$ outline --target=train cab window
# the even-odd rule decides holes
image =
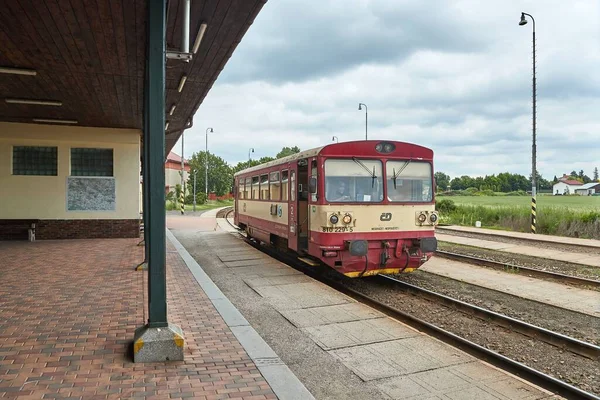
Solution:
[[[379,202],[383,200],[383,169],[381,160],[373,160],[352,158],[354,159],[329,159],[325,161],[325,167],[324,171],[325,179],[325,197],[327,202]]]
[[[269,183],[268,174],[265,174],[260,176],[260,199],[263,200],[268,200],[269,198],[269,188],[268,181]]]
[[[252,187],[251,185],[252,192],[252,199],[256,199],[255,200],[259,199],[259,177],[257,176],[253,177],[252,178]]]
[[[243,178],[239,178],[238,183],[238,199],[244,199],[245,188],[244,187],[244,180]]]
[[[271,172],[269,176],[269,198],[270,200],[279,201],[281,196],[281,190],[280,175],[279,171],[274,171],[276,172]]]
[[[386,162],[387,196],[388,200],[394,202],[432,202],[432,171],[431,164],[427,162],[407,160],[390,161]]]
[[[281,172],[281,193],[282,195],[281,200],[284,201],[288,201],[288,172],[289,171],[285,170]]]
[[[245,188],[244,199],[251,199],[251,191],[252,179],[250,178],[246,178],[245,181]]]

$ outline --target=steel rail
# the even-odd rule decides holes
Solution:
[[[393,282],[394,285],[399,286],[404,290],[470,314],[483,319],[492,321],[496,324],[529,337],[535,338],[544,342],[594,360],[600,359],[600,346],[589,343],[510,317],[466,302],[438,293],[407,283],[386,275],[378,275],[376,279],[386,281],[386,283]]]
[[[457,261],[461,261],[476,265],[484,266],[498,270],[514,272],[520,273],[521,271],[525,271],[528,276],[550,279],[564,283],[573,284],[571,285],[578,286],[600,288],[600,281],[596,280],[578,277],[554,272],[546,271],[529,267],[519,266],[508,263],[489,260],[480,258],[441,250],[437,250],[435,254],[443,258]]]

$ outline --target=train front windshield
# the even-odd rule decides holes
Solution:
[[[379,160],[373,160],[352,158],[354,159],[327,159],[325,162],[325,184],[326,200],[330,202],[379,202],[383,200],[383,173],[382,162]]]
[[[387,197],[389,201],[396,202],[432,202],[432,171],[431,164],[427,162],[407,160],[397,161],[386,161]]]
[[[327,202],[381,202],[384,198],[383,175],[383,165],[380,160],[354,159],[326,159],[325,164],[325,197]],[[403,160],[388,160],[386,164],[387,200],[393,202],[432,202],[432,169],[430,163],[421,161]]]

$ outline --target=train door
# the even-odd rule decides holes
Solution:
[[[298,161],[297,183],[297,190],[298,206],[297,210],[298,220],[298,247],[297,252],[301,254],[308,251],[309,225],[309,214],[308,210],[309,206],[309,192],[308,188],[309,174],[309,162],[306,158]]]
[[[289,170],[288,199],[288,223],[289,227],[288,238],[288,247],[294,251],[298,251],[298,196],[297,173],[297,167],[296,163],[292,163]]]

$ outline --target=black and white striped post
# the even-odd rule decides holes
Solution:
[[[536,183],[537,179],[536,160],[536,80],[535,35],[535,21],[532,15],[522,12],[521,18],[519,24],[521,26],[527,24],[527,20],[524,16],[528,16],[532,19],[533,35],[533,79],[532,83],[533,111],[533,120],[532,155],[532,200],[531,205],[532,209],[531,220],[531,233],[536,233],[536,224],[537,220],[536,211]]]
[[[181,140],[182,144],[181,165],[181,179],[180,202],[180,209],[181,215],[184,215],[185,211],[185,173],[184,150],[184,135],[182,131]]]

